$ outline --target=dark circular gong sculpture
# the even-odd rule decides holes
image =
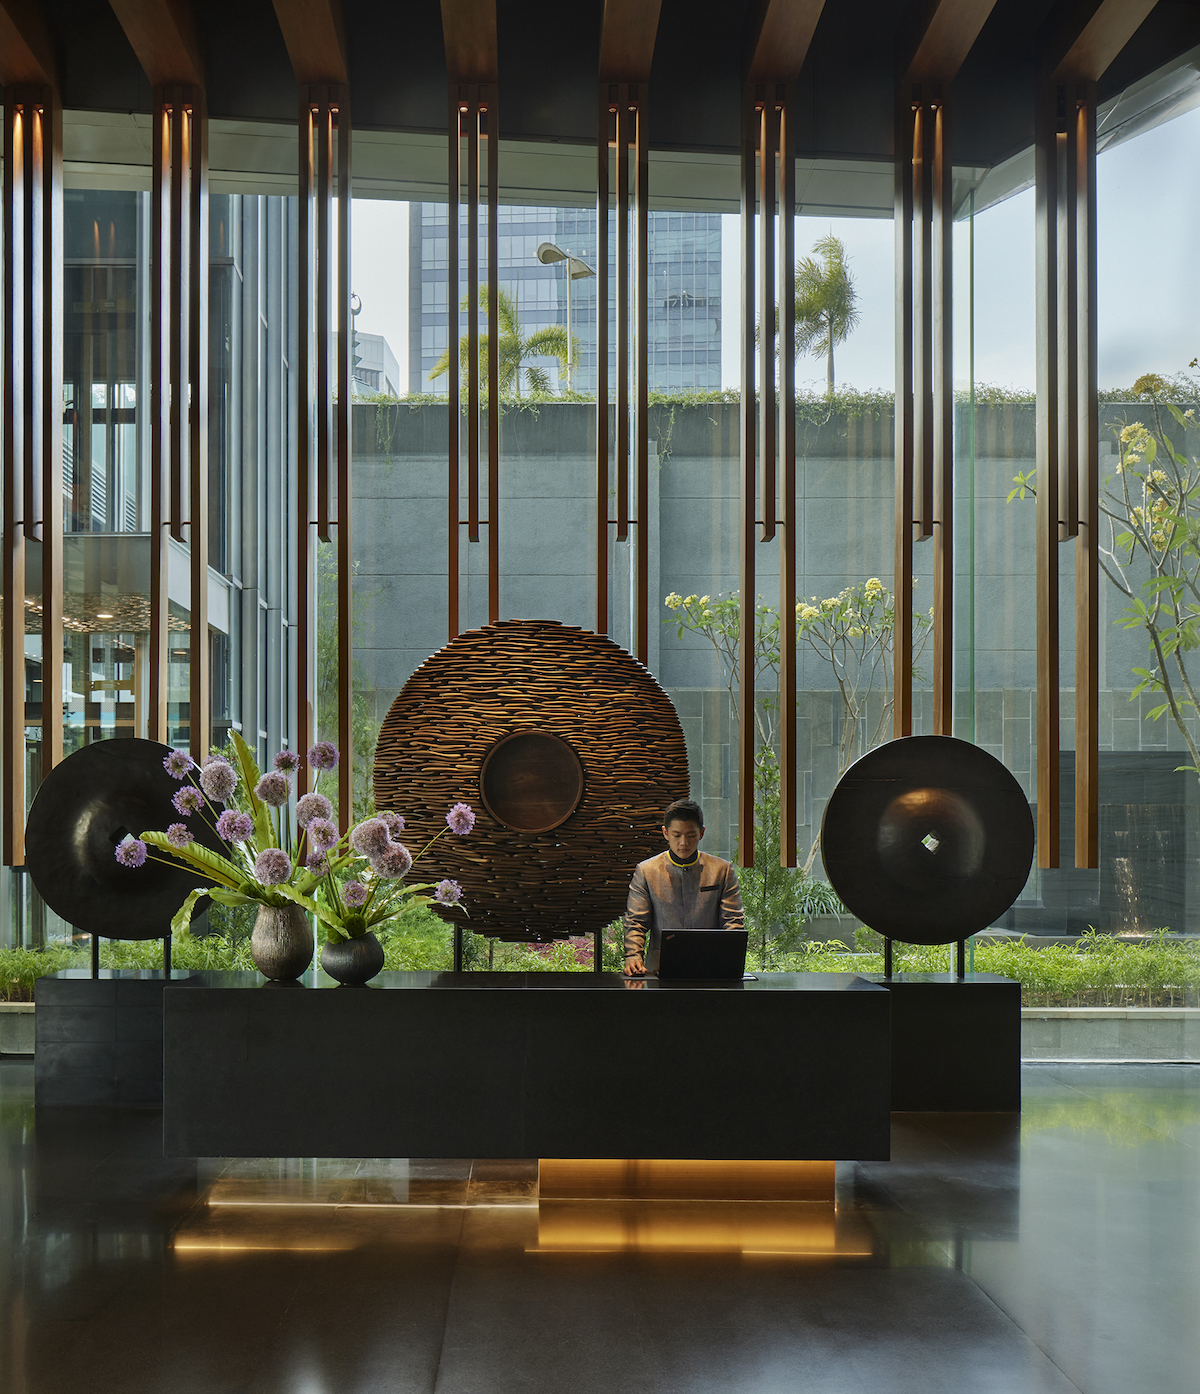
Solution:
[[[988,927],[1013,904],[1027,880],[1034,850],[1034,825],[1028,801],[1015,778],[997,759],[975,745],[949,737],[923,736],[898,739],[868,752],[845,772],[826,805],[821,834],[822,855],[829,880],[850,912],[885,937],[916,944],[933,945],[957,941]]]
[[[65,759],[45,777],[35,797],[26,827],[26,866],[42,898],[63,919],[80,930],[112,939],[141,940],[163,937],[170,932],[170,922],[190,891],[203,881],[197,874],[150,858],[140,869],[123,868],[115,859],[115,847],[127,835],[165,827],[181,818],[170,801],[182,784],[167,774],[161,763],[171,747],[138,738],[118,738],[89,744]],[[186,819],[196,841],[216,852],[227,851],[214,830],[197,814]]]
[[[684,736],[671,701],[646,668],[607,637],[556,622],[513,620],[461,634],[420,666],[395,700],[382,727],[375,755],[374,791],[377,808],[405,815],[405,841],[415,852],[443,826],[448,807],[460,800],[471,804],[478,818],[470,836],[443,835],[412,873],[422,881],[449,877],[460,883],[469,917],[446,911],[475,932],[506,940],[545,941],[593,932],[622,914],[634,865],[662,849],[661,813],[672,800],[688,796],[689,782]]]

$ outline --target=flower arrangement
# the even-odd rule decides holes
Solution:
[[[256,903],[277,908],[292,903],[311,913],[321,924],[331,945],[357,938],[397,917],[412,902],[460,906],[462,889],[453,881],[409,884],[403,880],[414,864],[443,834],[469,835],[476,816],[468,804],[456,803],[446,815],[446,824],[415,858],[400,840],[406,821],[396,812],[382,812],[339,835],[330,801],[318,792],[304,794],[295,802],[294,829],[288,811],[292,793],[292,777],[300,766],[300,754],[285,749],[275,756],[273,770],[261,774],[244,740],[235,732],[232,737],[236,763],[212,753],[199,768],[186,751],[172,750],[163,760],[164,769],[182,785],[171,801],[180,817],[207,821],[229,851],[217,854],[196,841],[187,821],[172,822],[164,831],[143,831],[138,839],[128,835],[115,849],[117,862],[138,869],[150,858],[196,872],[207,883],[192,890],[171,922],[173,932],[188,931],[196,901],[205,894],[226,907]],[[334,744],[320,740],[306,752],[310,768],[318,772],[335,769],[340,756]]]

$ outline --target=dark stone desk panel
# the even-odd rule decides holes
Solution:
[[[730,985],[660,984],[651,979],[634,991],[616,974],[394,973],[363,990],[303,987],[270,990],[223,974],[200,974],[164,996],[164,1145],[167,1155],[762,1158],[887,1158],[889,1151],[890,999],[886,991],[852,974],[779,974]]]
[[[980,972],[961,980],[950,974],[897,974],[889,981],[876,974],[868,977],[891,991],[892,1109],[904,1111],[1020,1111],[1021,989],[1018,981]]]
[[[98,980],[82,969],[41,977],[35,983],[35,1099],[38,1106],[106,1106],[159,1107],[162,1101],[163,991],[166,980],[161,972],[134,970],[104,971]],[[188,973],[171,974],[174,983],[187,982]]]

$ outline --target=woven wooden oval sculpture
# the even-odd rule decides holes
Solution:
[[[443,827],[448,807],[460,800],[471,803],[478,819],[470,836],[442,836],[418,866],[421,881],[450,877],[462,885],[471,931],[506,940],[545,941],[593,932],[623,913],[630,876],[636,863],[661,850],[661,813],[668,803],[689,793],[688,765],[683,735],[673,704],[648,671],[607,637],[551,621],[513,620],[463,633],[421,665],[395,700],[383,724],[375,755],[374,789],[377,808],[401,812],[406,820],[405,841],[415,852]]]

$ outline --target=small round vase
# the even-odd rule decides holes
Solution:
[[[314,937],[304,910],[299,905],[289,904],[282,907],[260,905],[250,941],[251,956],[256,967],[268,979],[279,981],[295,980],[311,966],[314,952]]]
[[[320,960],[322,969],[345,986],[362,986],[379,973],[384,965],[384,952],[373,932],[368,932],[363,935],[347,939],[335,944],[325,943],[322,948]]]

